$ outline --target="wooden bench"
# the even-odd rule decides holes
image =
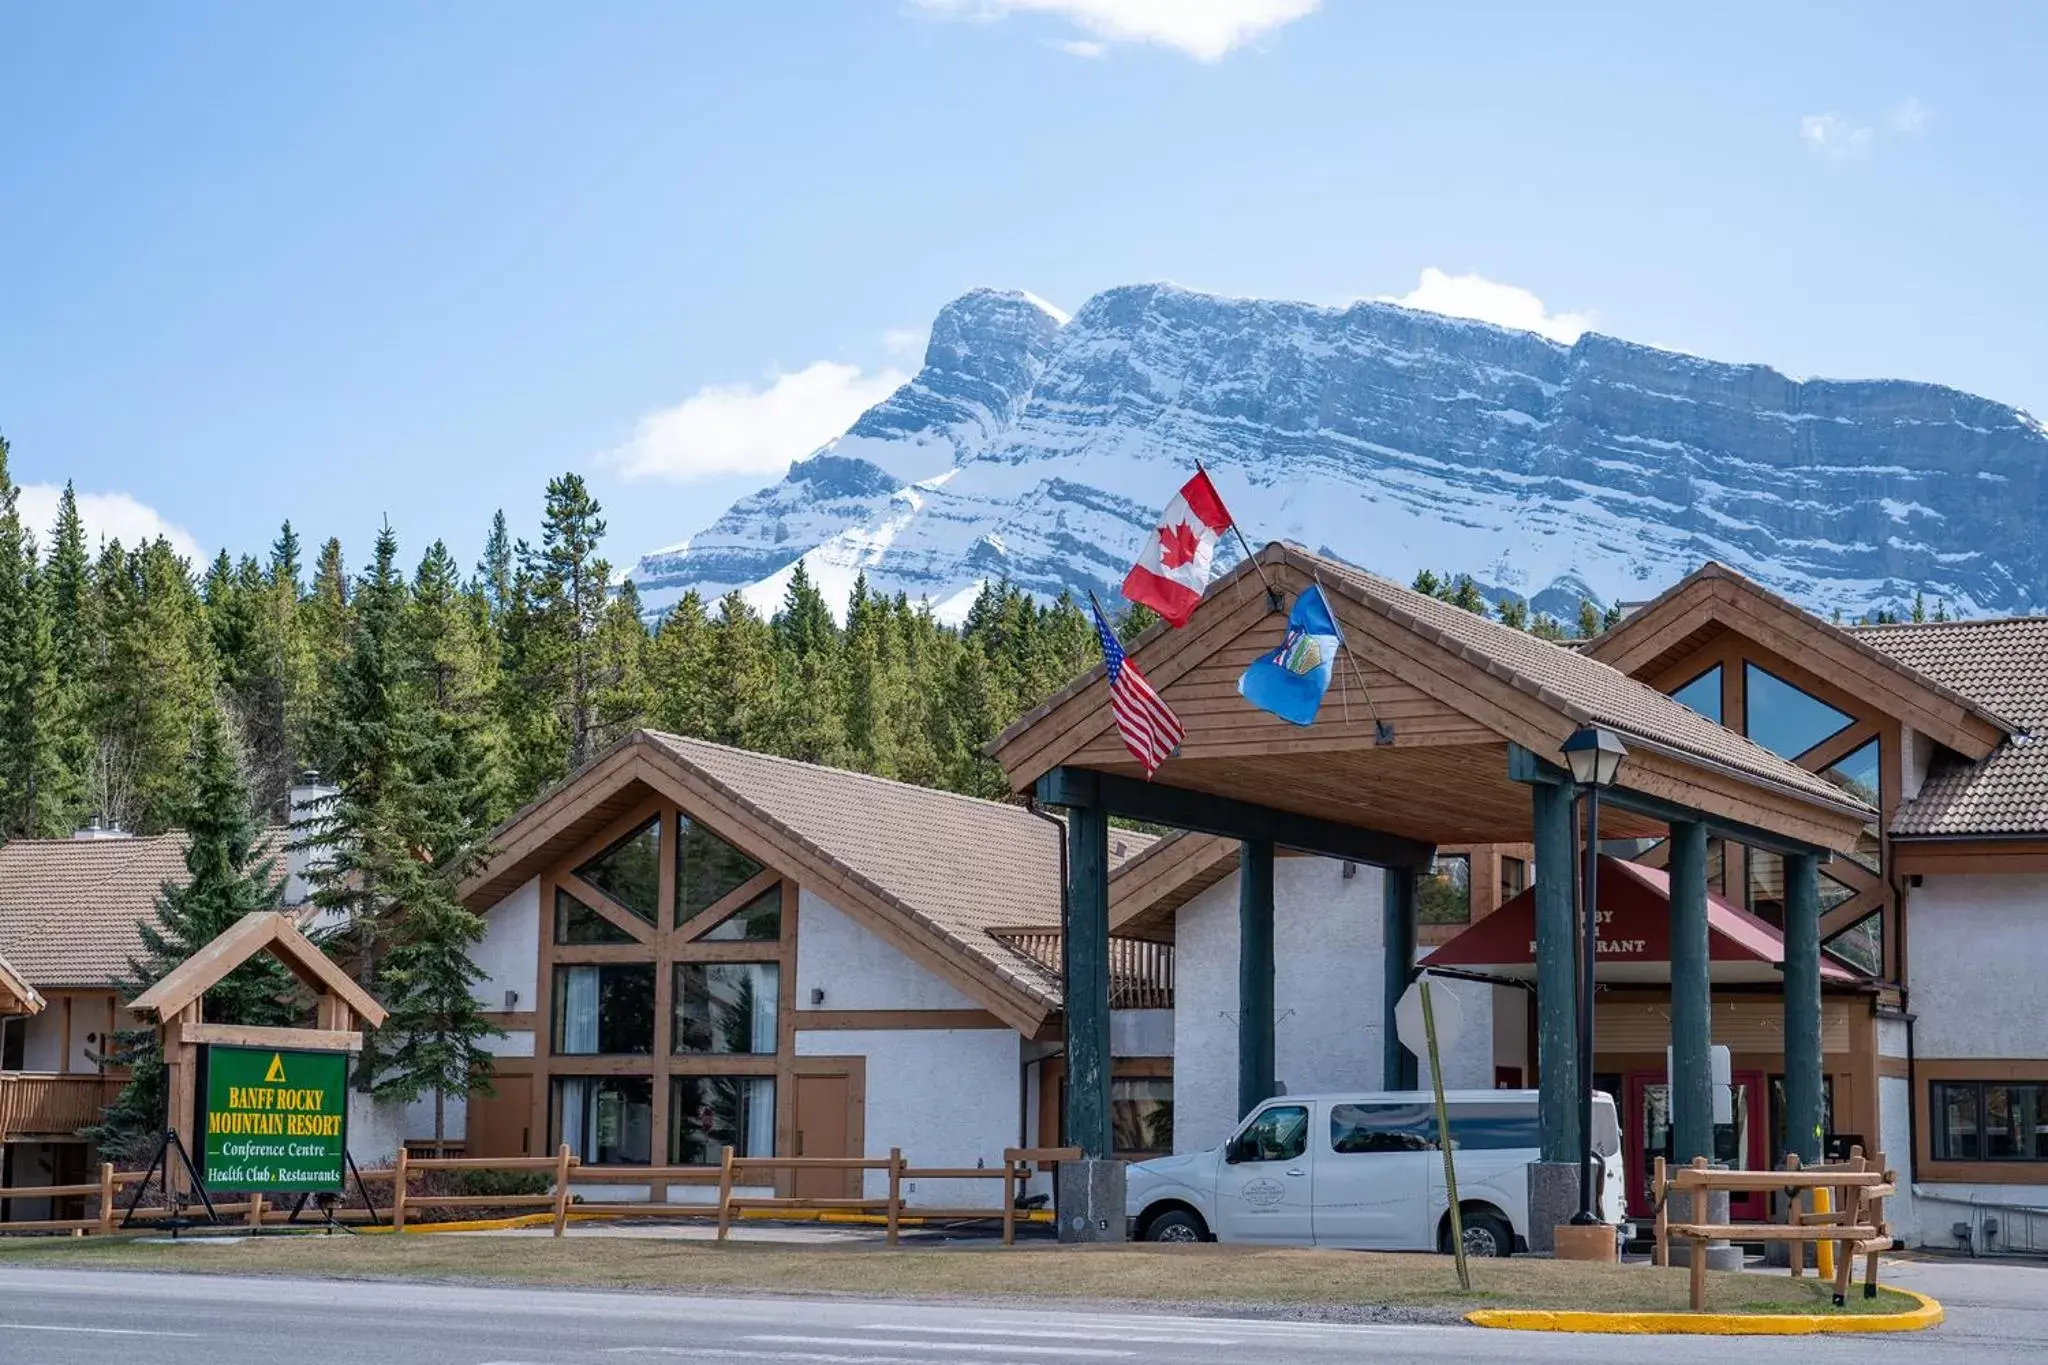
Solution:
[[[1876,1169],[1870,1169],[1858,1148],[1847,1164],[1801,1168],[1793,1156],[1784,1171],[1715,1170],[1702,1157],[1670,1174],[1662,1157],[1654,1161],[1652,1187],[1655,1210],[1655,1265],[1669,1266],[1669,1241],[1676,1236],[1689,1242],[1690,1298],[1693,1311],[1704,1310],[1706,1249],[1709,1240],[1789,1243],[1793,1277],[1803,1275],[1803,1246],[1809,1242],[1838,1245],[1833,1302],[1845,1304],[1856,1255],[1866,1257],[1865,1297],[1876,1297],[1878,1254],[1894,1245],[1883,1211],[1884,1200],[1896,1193],[1896,1177],[1879,1156]],[[1783,1191],[1787,1196],[1787,1216],[1782,1223],[1710,1223],[1707,1200],[1714,1191],[1737,1193]],[[1690,1219],[1673,1222],[1669,1210],[1670,1200],[1679,1193],[1690,1193]],[[1812,1192],[1822,1189],[1833,1191],[1835,1208],[1824,1212],[1812,1211]]]

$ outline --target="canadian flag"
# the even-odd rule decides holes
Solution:
[[[1198,470],[1167,506],[1157,528],[1123,583],[1122,593],[1128,601],[1145,603],[1176,629],[1184,625],[1200,601],[1213,572],[1215,549],[1220,536],[1232,526],[1231,518],[1205,471]]]

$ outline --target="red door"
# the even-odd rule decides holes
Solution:
[[[1669,1094],[1666,1074],[1660,1070],[1629,1072],[1626,1079],[1626,1112],[1624,1118],[1624,1145],[1629,1174],[1627,1209],[1632,1217],[1643,1219],[1655,1217],[1651,1194],[1652,1162],[1656,1156],[1667,1154],[1670,1140]],[[1764,1113],[1764,1078],[1761,1072],[1746,1071],[1733,1074],[1734,1119],[1741,1162],[1746,1169],[1763,1169],[1767,1163],[1763,1123],[1755,1117]],[[1768,1216],[1768,1194],[1743,1193],[1730,1196],[1730,1217],[1738,1221],[1762,1221]],[[1679,1216],[1689,1216],[1689,1210],[1678,1210]]]

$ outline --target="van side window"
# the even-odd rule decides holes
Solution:
[[[1528,1104],[1470,1103],[1447,1106],[1455,1150],[1496,1150],[1539,1147],[1540,1143],[1539,1118],[1536,1106]]]
[[[1338,1154],[1363,1154],[1425,1151],[1433,1148],[1434,1121],[1428,1105],[1336,1104],[1331,1110],[1331,1149]]]
[[[1227,1156],[1231,1162],[1256,1162],[1291,1160],[1299,1157],[1305,1152],[1309,1111],[1302,1106],[1278,1106],[1263,1111],[1232,1140]]]

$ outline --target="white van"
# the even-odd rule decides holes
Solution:
[[[1275,1097],[1256,1109],[1221,1148],[1136,1163],[1127,1170],[1127,1212],[1132,1236],[1138,1240],[1243,1242],[1379,1250],[1451,1250],[1448,1205],[1432,1095],[1424,1091]],[[1447,1091],[1465,1246],[1469,1255],[1504,1256],[1527,1247],[1528,1168],[1539,1159],[1538,1095],[1534,1090]],[[1614,1099],[1596,1091],[1592,1111],[1598,1205],[1604,1222],[1622,1223],[1625,1182]]]

